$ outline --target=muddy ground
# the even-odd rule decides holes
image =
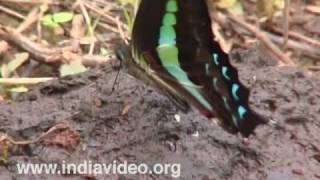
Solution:
[[[4,103],[0,104],[0,130],[17,140],[35,139],[62,122],[69,125],[70,140],[65,144],[53,141],[60,134],[52,134],[33,144],[25,145],[11,145],[6,163],[2,163],[0,167],[0,180],[45,179],[172,179],[172,175],[138,175],[134,176],[112,175],[101,175],[94,177],[90,175],[17,175],[16,164],[25,162],[44,163],[80,162],[87,160],[103,163],[111,163],[115,160],[149,164],[160,163],[181,163],[181,179],[201,179],[206,180],[217,179],[238,180],[243,179],[258,180],[307,180],[320,179],[320,80],[316,75],[294,67],[275,67],[271,59],[256,50],[249,50],[234,56],[234,62],[239,68],[243,82],[252,89],[250,99],[252,108],[267,118],[276,121],[278,128],[271,126],[261,126],[256,129],[256,135],[250,138],[249,146],[242,144],[239,137],[228,134],[215,124],[202,117],[196,111],[192,110],[186,114],[182,112],[164,96],[152,88],[121,71],[115,90],[111,93],[117,69],[109,66],[99,67],[80,75],[67,77],[42,84],[36,87],[29,93],[21,97],[18,102]],[[175,118],[176,113],[181,116],[180,123]]]

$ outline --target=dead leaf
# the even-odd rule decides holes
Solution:
[[[25,62],[29,59],[29,53],[16,53],[15,56],[16,57],[7,64],[8,68],[10,74],[16,70],[18,68]]]
[[[60,70],[60,75],[63,76],[76,74],[81,73],[86,71],[87,69],[82,63],[81,61],[73,61],[71,62],[69,63],[71,64],[64,64],[60,67],[59,72]]]
[[[8,141],[6,137],[7,137],[7,136],[3,134],[1,135],[0,133],[0,163],[6,164],[8,161],[9,147],[10,143]]]
[[[261,21],[270,20],[274,17],[277,12],[278,11],[283,9],[284,7],[284,0],[258,0],[257,2],[257,6],[258,14],[262,19],[266,19],[264,20],[259,20]]]
[[[93,100],[96,107],[102,107],[103,104],[101,99],[97,98],[94,98]]]
[[[214,40],[219,43],[224,52],[228,53],[231,49],[233,44],[232,41],[227,41],[223,36],[221,33],[221,28],[219,24],[213,22],[213,32],[215,36],[215,39]]]
[[[9,44],[5,41],[1,40],[3,41],[0,41],[0,55],[3,53],[7,52],[9,49]]]
[[[228,9],[234,6],[234,4],[238,1],[236,0],[219,0],[219,1],[215,3],[218,8],[224,9]]]
[[[131,107],[127,104],[125,104],[123,109],[121,113],[121,116],[123,116],[127,115],[130,108]]]
[[[62,131],[61,131],[53,136],[54,137],[46,138],[44,139],[44,143],[47,145],[52,145],[61,147],[68,150],[73,150],[76,148],[80,141],[80,137],[79,134],[74,131],[70,130],[72,129],[67,129]]]

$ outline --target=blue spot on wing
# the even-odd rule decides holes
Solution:
[[[229,69],[225,66],[223,66],[222,69],[222,75],[228,80],[232,79],[228,76],[227,72],[228,70]]]
[[[240,88],[238,84],[234,83],[232,86],[232,95],[234,99],[238,101],[239,99],[239,95],[238,97],[237,92],[239,89]]]
[[[215,64],[218,65],[219,65],[218,56],[218,54],[214,53],[213,54],[213,59]]]
[[[240,105],[238,108],[238,112],[241,120],[242,119],[243,119],[245,114],[247,111],[244,107]]]

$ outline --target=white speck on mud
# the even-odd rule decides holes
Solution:
[[[199,132],[197,131],[193,133],[192,136],[195,137],[199,137]]]
[[[175,114],[174,117],[177,122],[180,122],[181,118],[179,114]]]

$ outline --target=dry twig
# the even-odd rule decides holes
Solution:
[[[13,42],[15,45],[19,46],[28,52],[37,60],[43,63],[56,63],[63,59],[62,58],[63,49],[61,48],[46,48],[41,46],[41,45],[34,42],[29,39],[21,34],[22,33],[16,32],[14,28],[8,27],[1,27],[0,25],[0,37],[8,41]]]
[[[46,78],[42,77],[43,78],[0,78],[0,85],[33,85],[44,82],[55,79],[53,78],[49,78],[51,77]]]
[[[31,5],[40,4],[44,4],[44,3],[52,5],[58,5],[62,3],[56,0],[0,0],[3,2],[10,3],[25,4],[33,4]]]
[[[230,13],[228,13],[228,17],[232,22],[237,24],[244,28],[248,31],[255,35],[274,55],[278,58],[278,60],[287,65],[291,65],[292,66],[296,64],[286,55],[274,44],[272,42],[266,35],[266,34],[262,32],[257,30],[255,26],[252,25],[245,22],[245,21],[238,17]]]
[[[318,46],[320,49],[320,41],[318,41],[309,37],[306,36],[302,34],[296,33],[298,32],[289,31],[289,34],[288,32],[289,37],[302,41],[313,46]],[[279,28],[275,27],[271,27],[273,28],[272,31],[275,31],[277,33],[283,33],[283,31]]]
[[[1,5],[0,6],[0,11],[4,12],[14,17],[24,20],[25,18],[26,17],[21,14],[13,10],[8,8]]]
[[[317,14],[315,15],[320,15],[320,7],[311,5],[306,6],[304,9],[306,9],[304,10],[310,13]]]
[[[283,46],[283,50],[286,50],[287,49],[287,45],[289,38],[289,24],[290,16],[289,12],[290,14],[290,9],[289,4],[290,6],[290,0],[285,0],[284,16],[284,20],[283,33],[284,39]]]
[[[63,123],[60,123],[52,127],[46,132],[42,134],[38,137],[35,139],[31,140],[17,141],[15,140],[11,137],[6,134],[0,134],[0,142],[5,141],[7,141],[11,144],[16,145],[25,145],[37,143],[41,140],[48,136],[50,134],[59,130],[62,130],[70,128],[67,124]]]
[[[74,57],[75,58],[80,59],[83,63],[84,65],[88,65],[90,66],[99,64],[107,62],[110,58],[109,57],[101,56],[96,55],[96,56],[90,55],[92,56],[86,56],[88,55],[82,56],[78,55],[72,52],[73,47],[69,46],[68,46],[60,48],[50,48],[44,47],[40,44],[34,42],[29,39],[21,34],[17,32],[13,29],[9,27],[1,27],[0,25],[0,37],[11,42],[20,47],[31,54],[33,58],[41,63],[48,63],[50,64],[55,63],[57,64],[62,63],[65,61],[72,61]],[[88,59],[91,58],[93,59]]]
[[[33,24],[38,20],[39,16],[39,8],[35,7],[37,8],[33,8],[28,15],[24,20],[24,22],[20,24],[18,28],[15,30],[17,33],[21,33],[32,26],[32,24]]]

